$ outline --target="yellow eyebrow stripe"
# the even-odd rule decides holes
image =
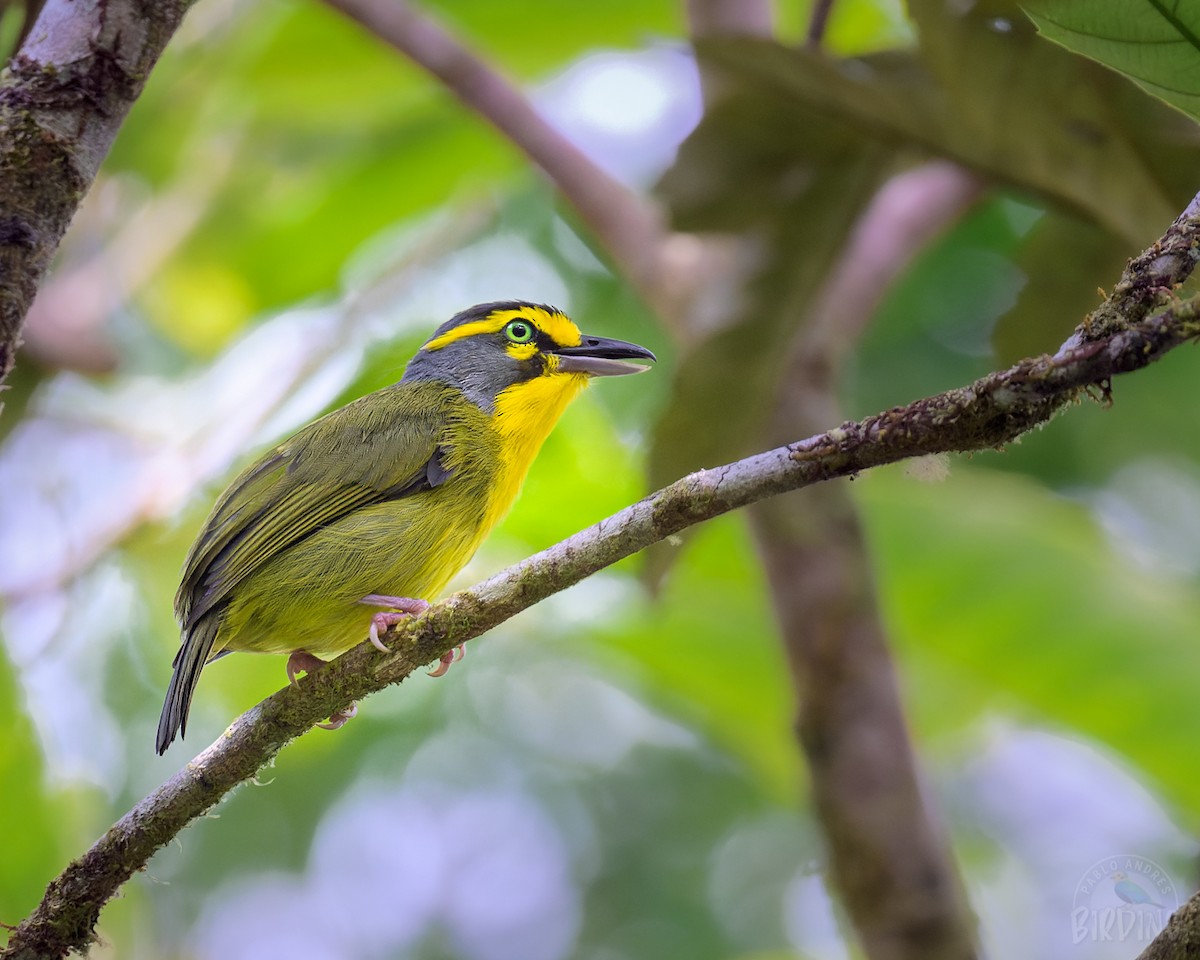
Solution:
[[[438,350],[452,343],[465,338],[481,334],[495,333],[502,329],[507,321],[497,321],[494,315],[483,320],[470,322],[454,328],[441,336],[434,339],[425,344],[422,349],[428,351]]]
[[[438,350],[456,341],[476,335],[497,333],[513,319],[523,319],[531,321],[539,330],[549,336],[558,346],[578,346],[581,342],[581,333],[572,321],[559,311],[550,312],[531,306],[524,306],[518,309],[496,311],[484,319],[463,324],[426,343],[422,349],[428,351]]]

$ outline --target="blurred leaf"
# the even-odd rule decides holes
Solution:
[[[1008,364],[1027,356],[1054,351],[1102,298],[1096,289],[1100,283],[1112,283],[1118,278],[1131,250],[1126,243],[1091,223],[1066,213],[1049,210],[1019,249],[1016,261],[1028,278],[1015,306],[998,321],[992,340],[999,362]]]
[[[1008,2],[975,5],[965,17],[948,12],[944,4],[914,0],[911,8],[921,34],[921,57],[891,53],[845,62],[749,37],[700,43],[701,59],[730,73],[736,94],[712,109],[686,144],[661,186],[679,229],[751,234],[765,252],[763,265],[739,291],[708,291],[709,298],[741,300],[733,319],[683,357],[668,406],[657,428],[650,463],[651,484],[656,487],[690,470],[723,462],[760,447],[791,337],[863,206],[874,191],[897,144],[946,155],[1085,215],[1127,246],[1155,237],[1191,196],[1190,187],[1165,170],[1185,168],[1179,154],[1186,150],[1193,168],[1200,162],[1196,129],[1181,130],[1176,115],[1109,74],[1038,40],[1034,31]],[[1032,283],[1003,335],[1028,330],[1027,343],[1045,343],[1081,318],[1077,305],[1098,282],[1093,271],[1112,256],[1065,265],[1034,248],[1025,264]],[[654,583],[669,565],[669,552],[657,547],[648,554],[647,577]],[[1080,248],[1112,251],[1114,242],[1090,234]],[[1158,141],[1169,145],[1170,156],[1159,158],[1151,147]],[[1037,325],[1054,320],[1050,335]]]
[[[1017,12],[1011,4],[975,4],[965,17],[949,13],[945,4],[920,1],[910,5],[921,33],[920,61],[906,54],[885,54],[839,63],[815,54],[749,38],[701,44],[699,54],[756,86],[854,124],[875,139],[901,143],[954,159],[983,173],[1079,211],[1133,244],[1142,246],[1169,224],[1182,206],[1162,187],[1152,141],[1179,137],[1179,126],[1174,114],[1146,95],[1129,98],[1125,80],[1039,40],[1028,22],[996,15]],[[1161,130],[1148,130],[1142,112],[1163,120]]]
[[[994,321],[1000,319],[997,347],[1027,354],[1044,350],[1047,338],[1025,323],[1024,310],[1049,318],[1049,311],[1039,311],[1036,298],[1024,300],[1021,277],[1009,261],[1018,261],[1028,272],[1027,285],[1040,284],[1039,271],[1072,273],[1069,254],[1047,242],[1044,258],[1021,255],[1027,210],[999,197],[980,205],[952,231],[922,254],[890,291],[847,368],[840,392],[847,415],[856,419],[967,382],[992,370],[999,362],[989,353],[968,353],[957,347],[962,343],[987,343]],[[1103,485],[1113,472],[1136,457],[1187,457],[1200,462],[1200,432],[1180,427],[1194,400],[1196,361],[1191,351],[1175,351],[1144,375],[1115,380],[1112,408],[1088,402],[1069,410],[1053,422],[1054,443],[1037,442],[1037,434],[1009,447],[1003,456],[988,460],[992,469],[1035,476],[1057,489]],[[1095,287],[1112,285],[1115,274],[1097,274],[1086,287],[1084,275],[1071,282],[1079,284],[1076,312],[1095,304]],[[979,272],[966,277],[960,267],[982,254],[998,267],[991,279]],[[1026,349],[1004,344],[1007,336],[1019,336]],[[1051,210],[1043,218],[1060,216]]]
[[[1194,642],[1200,607],[1194,592],[1168,578],[1148,576],[1112,549],[1086,509],[1027,479],[969,466],[958,459],[948,481],[927,485],[905,478],[900,470],[875,471],[854,485],[877,561],[882,604],[905,659],[914,658],[924,676],[941,682],[910,702],[918,728],[928,733],[952,733],[998,707],[1027,711],[1033,722],[1064,727],[1109,744],[1151,775],[1184,810],[1200,811],[1200,784],[1178,757],[1188,755],[1195,738],[1195,677],[1200,670],[1200,646]],[[1029,442],[1053,445],[1055,423]]]
[[[1013,204],[999,196],[978,203],[963,219],[915,258],[908,270],[891,286],[843,372],[839,394],[845,414],[855,419],[940,391],[959,386],[987,373],[995,364],[990,345],[995,322],[1014,306],[1025,279],[1012,262],[1021,246],[1023,224],[1014,223]]]
[[[1096,176],[1091,208],[1079,194],[1061,193],[1068,207],[1048,214],[1019,253],[1018,262],[1029,278],[1016,307],[999,322],[995,342],[1001,362],[1056,348],[1097,302],[1096,287],[1113,283],[1128,256],[1160,233],[1193,196],[1198,182],[1192,172],[1200,159],[1200,129],[1126,82],[1114,82],[1084,62],[1063,57],[1061,51],[1035,40],[1015,5],[1007,0],[987,0],[973,5],[965,16],[948,16],[946,5],[935,0],[914,0],[908,5],[920,32],[921,54],[960,116],[977,118],[969,125],[982,137],[991,132],[997,156],[1010,148],[1016,132],[1019,149],[1039,148],[1029,138],[1042,138],[1062,186],[1074,189]],[[1133,175],[1140,185],[1132,190],[1114,180]],[[1115,199],[1111,218],[1104,211]]]
[[[668,405],[655,428],[648,468],[650,487],[659,487],[699,467],[715,466],[752,452],[761,445],[787,358],[787,345],[841,248],[844,237],[883,178],[888,155],[839,122],[774,95],[748,92],[731,95],[711,110],[684,146],[659,188],[671,207],[675,225],[681,230],[739,232],[744,238],[742,255],[755,264],[740,291],[706,291],[708,297],[736,296],[739,302],[728,322],[707,338],[697,342],[681,359]],[[658,547],[648,552],[647,575],[652,583],[660,578],[676,552]]]
[[[804,775],[792,728],[793,696],[761,569],[743,520],[730,516],[702,525],[689,549],[686,562],[677,565],[659,601],[619,623],[619,629],[606,630],[606,643],[636,659],[649,677],[651,692],[745,763],[766,792],[778,801],[790,801],[796,796]]]
[[[27,20],[33,14],[28,10],[29,4],[20,0],[0,0],[0,58],[6,61],[15,53]]]
[[[609,46],[640,46],[648,35],[676,36],[683,30],[682,7],[668,0],[614,0],[605,4],[573,5],[554,0],[523,0],[518,4],[497,4],[491,0],[438,0],[429,5],[449,27],[462,26],[464,35],[476,39],[483,54],[523,78],[537,78],[583,52]]]
[[[822,43],[827,50],[841,56],[856,56],[879,50],[908,46],[914,41],[911,21],[904,15],[903,6],[864,0],[840,0],[832,8]],[[777,35],[783,38],[794,37],[798,40],[807,36],[808,25],[815,3],[810,1],[794,5],[780,5],[777,9],[777,21],[780,25]],[[787,23],[793,15],[796,19],[795,27],[789,30]]]
[[[242,273],[225,268],[228,261],[206,260],[175,260],[150,283],[143,297],[150,308],[150,321],[164,337],[196,356],[212,355],[235,335],[257,306]]]
[[[1200,119],[1200,8],[1193,4],[1155,0],[1133,3],[1123,0],[1025,0],[1022,5],[1044,35],[1053,41],[1122,73],[1151,94],[1171,104],[1195,119]]]

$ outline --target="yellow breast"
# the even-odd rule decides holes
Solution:
[[[532,463],[544,442],[566,408],[588,383],[588,378],[582,374],[548,373],[507,388],[497,396],[493,424],[499,436],[499,459],[492,492],[482,526],[480,541],[511,508]]]

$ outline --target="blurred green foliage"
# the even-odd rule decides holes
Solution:
[[[321,4],[201,2],[153,75],[62,253],[63,276],[122,236],[156,268],[128,288],[102,328],[118,347],[118,370],[90,380],[25,357],[5,411],[0,481],[14,496],[0,526],[5,651],[0,664],[0,813],[9,828],[0,867],[0,921],[20,920],[66,860],[284,678],[277,658],[228,657],[204,673],[187,743],[156,759],[150,743],[178,634],[169,608],[183,554],[222,480],[253,450],[326,408],[392,381],[432,326],[470,302],[509,296],[562,301],[586,330],[647,343],[662,359],[651,375],[597,386],[570,410],[540,456],[516,508],[458,581],[466,585],[623,507],[654,485],[761,447],[788,346],[857,215],[887,176],[927,157],[950,155],[1000,184],[894,284],[840,380],[844,411],[854,417],[963,383],[1022,354],[1054,348],[1133,253],[1160,232],[1196,189],[1197,129],[1129,83],[1038,39],[1012,4],[987,3],[950,18],[941,4],[856,1],[835,5],[827,42],[849,65],[767,41],[709,42],[701,53],[730,93],[684,144],[659,189],[679,229],[755,237],[758,253],[723,322],[680,349],[626,287],[611,276],[521,154],[411,66]],[[845,932],[820,878],[821,839],[808,815],[806,775],[792,736],[793,693],[752,539],[740,517],[726,517],[661,550],[656,596],[642,590],[640,560],[620,564],[470,645],[466,661],[437,683],[419,676],[376,697],[337,735],[314,732],[160,854],[103,913],[97,954],[131,958],[269,956],[688,958],[845,957]],[[1127,849],[1168,863],[1182,883],[1200,815],[1200,792],[1189,774],[1200,589],[1200,440],[1190,426],[1195,357],[1183,350],[1115,386],[1112,409],[1086,401],[1007,451],[954,461],[940,483],[888,468],[853,483],[915,733],[947,811],[988,944],[1022,908],[1065,937],[1073,885],[1096,858]],[[535,93],[580,57],[682,41],[680,6],[624,0],[599,7],[474,1],[429,8]],[[1019,956],[1061,956],[1054,938],[1020,941]],[[805,11],[787,9],[781,30],[799,36]],[[1014,875],[1038,896],[1014,900]],[[1063,840],[1063,806],[1077,831]]]
[[[0,794],[0,814],[6,822],[21,825],[21,830],[14,830],[5,845],[5,870],[0,876],[0,899],[15,915],[27,913],[41,899],[37,879],[51,877],[60,867],[57,863],[66,851],[61,848],[56,828],[63,805],[61,798],[46,796],[43,784],[44,765],[31,720],[24,712],[17,682],[8,659],[0,656],[0,728],[3,732],[3,748],[0,752],[0,780],[6,787]]]

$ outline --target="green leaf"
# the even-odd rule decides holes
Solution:
[[[1174,0],[1030,0],[1022,5],[1044,36],[1063,46],[1124,74],[1145,90],[1195,119],[1200,120],[1200,5]]]

